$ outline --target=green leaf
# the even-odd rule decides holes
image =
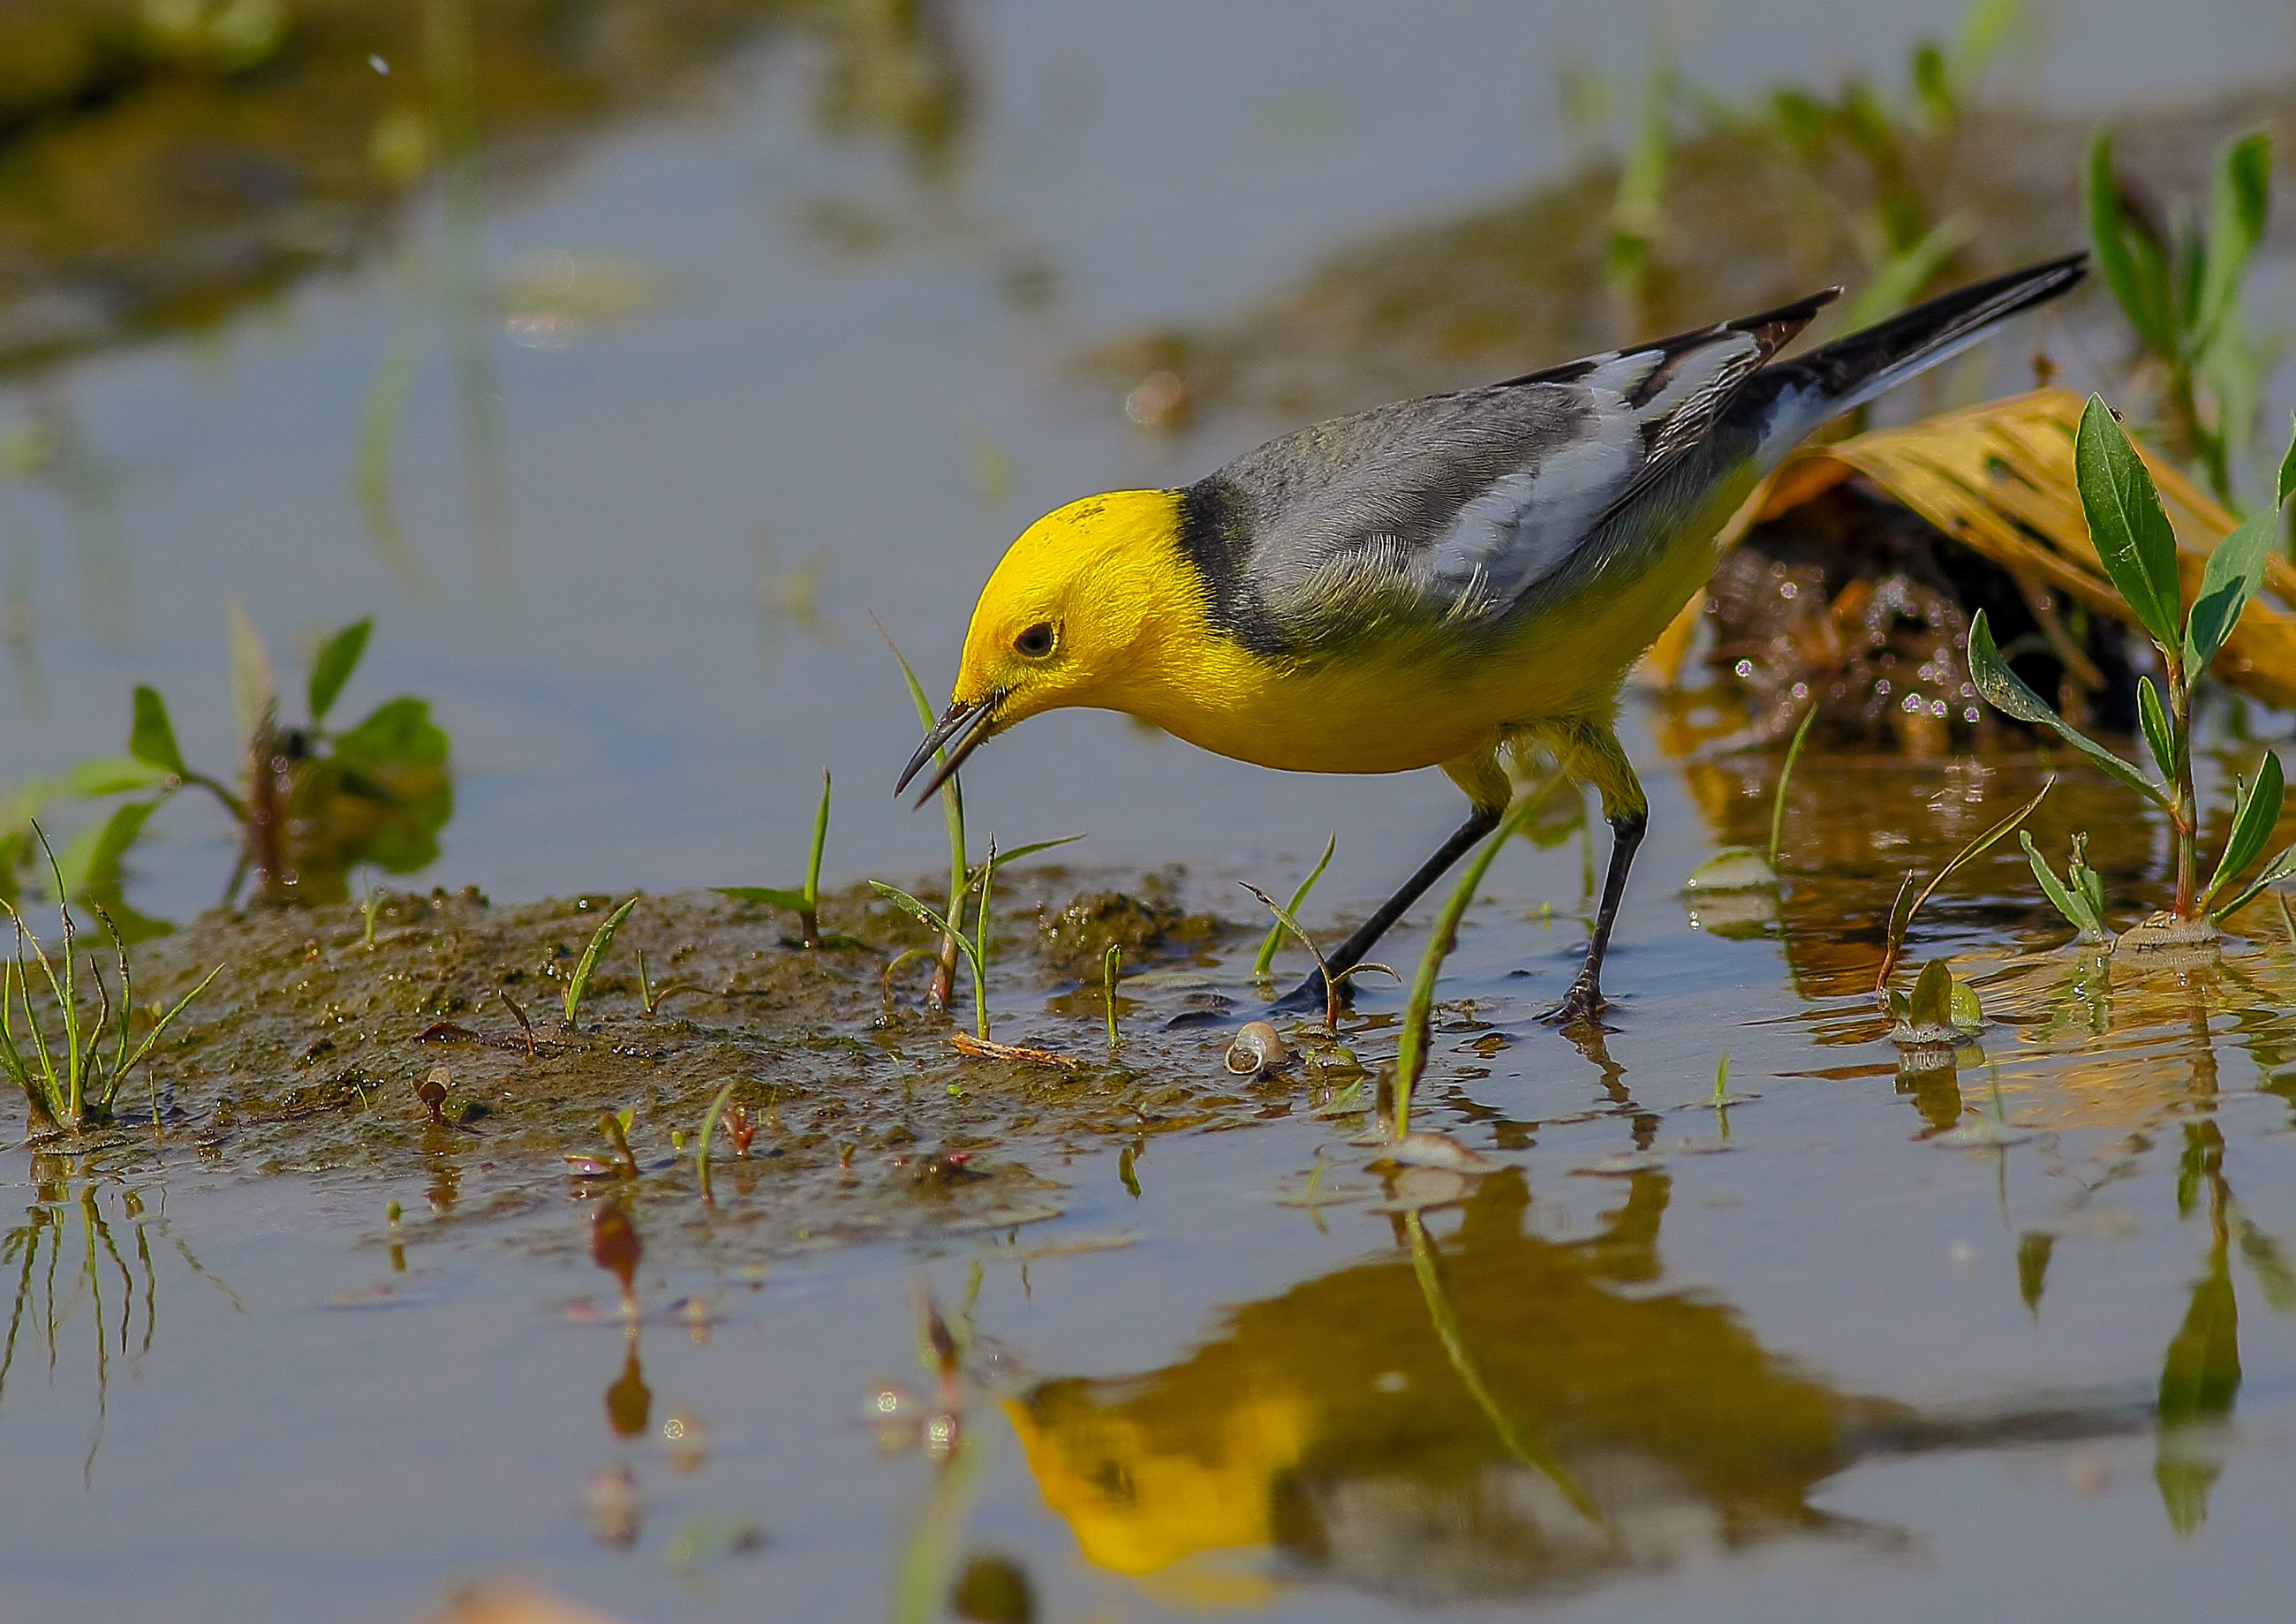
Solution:
[[[2292,440],[2279,468],[2276,487],[2276,506],[2285,506],[2296,493],[2296,416],[2292,416]]]
[[[2229,901],[2211,910],[2210,918],[2220,923],[2233,915],[2267,888],[2296,873],[2296,845],[2292,845],[2276,857]]]
[[[2121,308],[2146,346],[2161,356],[2173,355],[2176,346],[2165,281],[2159,274],[2157,252],[2141,259],[2132,242],[2112,161],[2112,136],[2109,127],[2100,129],[2090,148],[2087,170],[2086,203],[2091,238],[2101,271]]]
[[[2253,782],[2245,786],[2237,801],[2234,822],[2218,865],[2202,898],[2202,906],[2226,885],[2236,878],[2262,851],[2276,826],[2284,793],[2283,770],[2275,752],[2265,752]]]
[[[1972,982],[1956,978],[1951,983],[1949,1010],[1951,1022],[1957,1029],[1974,1032],[1983,1026],[1983,1013],[1980,997]]]
[[[323,724],[331,707],[361,659],[373,624],[371,616],[342,627],[323,644],[314,660],[309,674],[308,692],[310,719],[315,726]]]
[[[832,777],[828,768],[823,768],[824,785],[810,846],[807,878],[804,890],[808,908],[814,906],[817,902],[819,876],[831,812]]]
[[[1951,1026],[1953,980],[1948,962],[1943,959],[1932,959],[1923,969],[1908,998],[1909,1022],[1915,1026]]]
[[[2103,934],[2102,919],[2090,905],[2090,898],[2075,888],[2063,884],[2040,853],[2029,831],[2019,830],[2020,840],[2038,883],[2049,901],[2085,939],[2095,939]]]
[[[945,916],[905,891],[885,882],[872,879],[869,882],[877,892],[900,906],[921,923],[955,942],[977,970],[979,966],[978,955],[973,943]]]
[[[2093,543],[2106,573],[2156,643],[2170,652],[2180,650],[2182,615],[2175,536],[2147,469],[2101,397],[2091,395],[2076,437],[2075,461],[2078,483]]]
[[[1318,860],[1293,893],[1286,911],[1294,915],[1302,907],[1314,887],[1333,857],[1336,846],[1336,834],[1334,831],[1327,840],[1327,845]],[[1286,929],[1279,918],[1264,938],[1255,959],[1251,973],[1255,980],[1270,974],[1274,958]]]
[[[2165,808],[2169,803],[2166,791],[2148,780],[2131,764],[2072,729],[2014,673],[1999,655],[1984,611],[1980,609],[1972,621],[1968,643],[1968,661],[1972,680],[1984,700],[2004,713],[2033,726],[2046,726],[2098,765]]]
[[[2255,513],[2223,538],[2208,556],[2200,591],[2187,622],[2182,652],[2187,681],[2196,680],[2227,641],[2248,604],[2259,590],[2267,561],[2278,526],[2276,511]]]
[[[812,906],[803,890],[751,886],[710,887],[714,892],[739,901],[764,905],[792,912],[803,912]]]
[[[144,685],[134,689],[132,725],[127,750],[135,759],[181,778],[189,776],[174,734],[166,703],[157,691]]]
[[[83,829],[68,842],[55,858],[64,898],[77,898],[91,891],[116,891],[119,886],[121,861],[156,806],[154,802],[132,802],[118,808],[104,822]]]
[[[2138,705],[2141,727],[2163,782],[2172,783],[2177,781],[2175,732],[2167,716],[2156,686],[2149,677],[2139,679]]]
[[[430,719],[428,702],[410,696],[399,696],[383,703],[348,732],[336,736],[332,744],[333,758],[345,763],[375,767],[385,765],[430,766],[445,763],[450,750],[448,736]]]
[[[1073,835],[1029,843],[1007,851],[996,849],[993,854],[993,860],[997,869],[1002,870],[1021,860],[1041,852],[1086,839],[1085,833]],[[975,865],[970,872],[971,880],[977,882],[984,865]]]
[[[2194,351],[2209,347],[2236,301],[2248,266],[2262,237],[2268,207],[2271,176],[2270,135],[2260,129],[2226,144],[2211,176],[2206,263],[2197,299],[2192,341]]]
[[[563,1002],[563,1021],[570,1028],[574,1023],[588,984],[598,964],[611,946],[618,929],[641,899],[636,894],[611,912],[596,928],[580,956],[568,983]]]
[[[1948,127],[1957,120],[1958,111],[1944,53],[1935,43],[1924,40],[1918,45],[1913,56],[1911,78],[1917,97],[1936,126]]]

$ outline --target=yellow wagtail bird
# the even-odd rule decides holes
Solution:
[[[1711,573],[1715,534],[1768,471],[1816,426],[1979,341],[1997,323],[2063,293],[2082,278],[2086,255],[2074,255],[1961,289],[1787,361],[1774,358],[1840,290],[1636,349],[1612,351],[1485,387],[1386,406],[1277,438],[1185,489],[1122,491],[1086,497],[1039,519],[1013,544],[978,599],[951,702],[899,777],[897,794],[943,749],[920,804],[988,738],[1042,710],[1078,706],[1124,711],[1217,753],[1281,769],[1363,775],[1439,766],[1470,798],[1471,816],[1327,961],[1334,974],[1353,964],[1441,874],[1502,821],[1513,791],[1501,752],[1543,746],[1600,795],[1614,845],[1582,971],[1549,1019],[1591,1020],[1603,1005],[1599,972],[1648,804],[1612,725],[1623,676]],[[1322,997],[1320,972],[1292,996]]]

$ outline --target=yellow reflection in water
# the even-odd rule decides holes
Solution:
[[[1250,1603],[1271,1581],[1207,1555],[1266,1550],[1368,1587],[1433,1599],[1533,1590],[1608,1571],[1668,1566],[1692,1554],[1795,1532],[1854,1529],[1810,1507],[1808,1492],[1881,1436],[1905,1437],[1917,1423],[1906,1406],[1838,1391],[1762,1348],[1731,1307],[1688,1292],[1652,1292],[1670,1180],[1656,1169],[1636,1174],[1593,1236],[1558,1242],[1526,1233],[1529,1186],[1513,1170],[1484,1179],[1455,1230],[1406,1247],[1233,1310],[1224,1334],[1177,1364],[1139,1377],[1046,1381],[1009,1409],[1039,1487],[1095,1563],[1129,1575],[1161,1577],[1202,1603]]]

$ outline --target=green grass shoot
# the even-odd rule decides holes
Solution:
[[[945,915],[953,918],[958,912],[972,871],[968,857],[962,791],[958,774],[951,774],[942,783],[941,797],[950,850],[950,890]],[[929,734],[934,724],[934,713],[925,690],[889,632],[872,612],[871,618],[899,666],[922,728]],[[930,1001],[939,1009],[947,1009],[961,932],[952,931],[944,936]],[[946,760],[945,751],[936,753],[936,760]]]
[[[1431,1044],[1431,1019],[1435,988],[1442,963],[1456,947],[1457,928],[1498,850],[1536,816],[1545,798],[1543,789],[1520,797],[1497,829],[1477,849],[1454,888],[1430,934],[1407,998],[1398,1046],[1394,1095],[1392,1136],[1398,1140],[1408,1133],[1412,1093],[1424,1070]]]
[[[1119,1028],[1115,989],[1122,962],[1123,953],[1120,944],[1110,943],[1104,953],[1103,960],[1104,1006],[1110,1050],[1112,1055],[1121,1047]]]
[[[222,972],[220,964],[157,1019],[138,1042],[131,1030],[135,1004],[129,956],[101,909],[94,910],[114,939],[119,986],[116,1001],[95,959],[87,961],[96,1006],[89,1012],[78,972],[77,931],[61,868],[37,824],[33,830],[47,857],[56,890],[62,934],[60,968],[11,902],[0,902],[15,928],[14,962],[0,965],[0,1067],[25,1095],[34,1125],[78,1131],[111,1120],[118,1090],[144,1061],[170,1022]],[[39,965],[55,1030],[53,1038],[34,1003],[33,962]],[[160,1126],[155,1085],[149,1073],[154,1131]]]
[[[1304,905],[1315,885],[1333,857],[1336,845],[1336,832],[1328,838],[1324,853],[1292,894],[1288,905],[1288,912],[1295,915]],[[1280,916],[1264,938],[1254,961],[1251,974],[1256,980],[1269,978],[1275,956],[1287,928]]]
[[[1778,871],[1787,793],[1792,773],[1818,713],[1818,706],[1814,701],[1793,735],[1784,759],[1774,793],[1767,861],[1774,875]]]
[[[611,946],[616,931],[641,899],[636,894],[614,910],[598,925],[583,952],[568,983],[563,1000],[562,1026],[570,1030],[575,1027],[589,983],[600,961]]]
[[[830,816],[832,784],[830,770],[823,769],[823,791],[817,809],[804,885],[798,889],[745,886],[711,888],[718,894],[741,901],[762,904],[797,914],[800,920],[801,946],[811,950],[825,945],[818,923],[819,880]]]
[[[714,1127],[730,1103],[733,1094],[742,1079],[736,1078],[724,1085],[714,1096],[706,1112],[697,1136],[695,1155],[697,1178],[701,1196],[705,1202],[714,1202],[709,1179],[709,1153]]]

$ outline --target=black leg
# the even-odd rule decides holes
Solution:
[[[1613,833],[1613,847],[1590,943],[1583,967],[1562,1001],[1545,1013],[1541,1019],[1568,1026],[1594,1021],[1604,1004],[1598,986],[1602,964],[1620,906],[1631,861],[1647,826],[1647,808],[1638,804],[1612,814],[1607,819]]]
[[[1332,973],[1340,975],[1360,963],[1374,944],[1431,886],[1501,822],[1505,808],[1488,808],[1477,804],[1470,816],[1418,870],[1335,951],[1325,956]],[[1277,1003],[1277,1008],[1292,1010],[1324,1007],[1326,997],[1324,972],[1318,969]]]

